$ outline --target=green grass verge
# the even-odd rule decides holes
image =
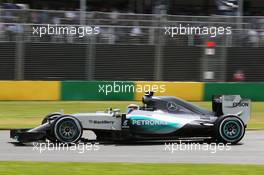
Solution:
[[[93,175],[97,174],[108,175],[117,175],[121,174],[132,175],[192,175],[203,174],[224,175],[228,174],[237,175],[247,175],[251,174],[258,175],[263,175],[264,170],[264,166],[252,165],[232,165],[210,164],[154,164],[122,163],[78,163],[40,162],[0,162],[0,175],[27,175],[31,174],[46,175],[47,173],[50,175],[55,175],[59,174],[66,175]]]
[[[57,112],[63,109],[65,113],[91,112],[100,110],[102,111],[109,107],[119,108],[123,111],[125,111],[128,104],[132,103],[136,103],[140,104],[140,102],[118,101],[57,101],[50,101],[52,102],[46,101],[0,101],[0,129],[9,128],[22,128],[33,127],[39,124],[45,115],[51,112]],[[252,102],[252,113],[248,128],[253,129],[264,129],[264,102]],[[195,104],[208,109],[211,109],[211,102],[195,102]]]

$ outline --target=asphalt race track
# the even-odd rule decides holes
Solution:
[[[172,154],[172,144],[167,143],[167,148],[164,143],[139,143],[131,145],[103,144],[96,145],[86,144],[88,145],[80,144],[78,150],[78,145],[72,146],[70,150],[63,150],[61,146],[56,148],[50,146],[50,150],[47,150],[46,144],[42,143],[42,147],[37,147],[36,144],[41,144],[36,142],[34,147],[32,144],[22,146],[14,144],[12,140],[9,137],[9,131],[0,131],[0,161],[58,161],[93,162],[138,162],[169,163],[221,163],[244,164],[260,164],[264,165],[264,131],[247,131],[245,136],[240,145],[236,145],[229,147],[223,147],[222,145],[218,148],[211,146],[211,148],[207,145],[203,145],[199,147],[189,147],[189,151],[183,144],[181,149],[178,142],[174,142],[174,150]],[[91,136],[91,133],[85,133],[86,136]],[[212,153],[216,151],[216,153]]]

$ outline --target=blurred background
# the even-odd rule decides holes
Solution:
[[[264,0],[258,0],[141,0],[59,0],[55,1],[49,0],[1,0],[0,8],[0,80],[133,80],[189,81],[198,81],[219,82],[242,81],[253,82],[264,81]],[[49,24],[64,26],[100,26],[100,35],[88,35],[82,38],[75,35],[49,35],[40,37],[32,34],[34,26],[43,26]],[[173,38],[164,34],[166,26],[176,26],[180,24],[198,27],[208,26],[225,27],[232,27],[232,35],[220,35],[214,38],[206,36],[192,35],[180,35]]]

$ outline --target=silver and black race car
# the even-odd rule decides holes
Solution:
[[[212,97],[212,111],[205,110],[193,104],[178,98],[169,96],[154,96],[151,92],[142,97],[143,106],[132,105],[128,107],[128,113],[121,113],[118,109],[112,110],[110,109],[104,112],[68,114],[53,113],[46,116],[43,120],[41,125],[32,129],[16,129],[10,131],[10,137],[22,143],[48,139],[53,142],[72,143],[76,143],[82,138],[83,130],[90,130],[95,133],[97,141],[129,141],[156,140],[197,139],[210,140],[214,142],[219,142],[235,144],[239,142],[244,136],[246,127],[250,117],[251,102],[247,99],[243,99],[238,95],[217,95]]]

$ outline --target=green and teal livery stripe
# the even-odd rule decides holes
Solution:
[[[140,132],[156,134],[164,134],[171,133],[175,131],[183,126],[183,124],[159,119],[151,117],[145,116],[130,116],[129,118],[131,122],[132,128],[134,128],[135,126],[136,132],[140,133]],[[139,126],[139,123],[143,123],[141,124]],[[140,121],[142,122],[137,122]],[[150,124],[147,124],[148,123]]]

